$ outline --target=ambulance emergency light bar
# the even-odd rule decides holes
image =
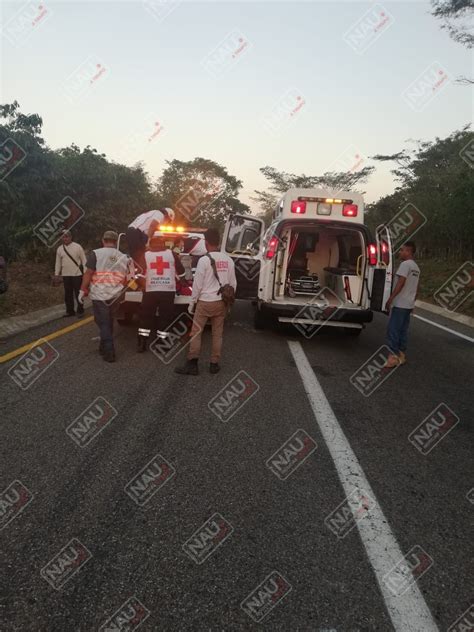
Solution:
[[[317,197],[312,197],[300,196],[298,199],[291,202],[291,213],[300,214],[306,214],[306,202],[317,202],[317,215],[331,215],[332,211],[332,204],[343,204],[343,210],[342,215],[345,217],[356,217],[358,213],[358,206],[350,199],[327,198]]]

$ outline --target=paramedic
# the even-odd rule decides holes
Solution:
[[[174,211],[170,208],[162,208],[159,210],[154,210],[143,213],[136,218],[128,227],[126,231],[126,237],[129,249],[130,256],[142,266],[142,261],[139,260],[143,257],[148,239],[154,234],[160,224],[174,221]]]
[[[154,339],[156,334],[163,339],[167,337],[166,330],[173,321],[174,311],[174,301],[176,290],[176,276],[184,280],[185,271],[178,255],[166,247],[165,240],[162,235],[153,235],[149,242],[149,248],[144,256],[145,269],[144,274],[144,281],[145,289],[140,310],[138,337],[138,352],[146,352],[146,344],[152,330]],[[157,307],[160,312],[156,318]]]
[[[187,362],[184,366],[175,368],[175,373],[193,375],[198,375],[198,360],[200,353],[202,332],[209,318],[211,322],[212,332],[212,345],[209,370],[214,374],[220,370],[219,362],[222,348],[224,322],[227,310],[226,306],[220,295],[220,287],[229,284],[236,290],[236,281],[234,264],[230,256],[219,251],[219,233],[217,229],[209,228],[204,235],[207,250],[207,254],[199,259],[196,269],[193,282],[192,301],[188,311],[194,314],[189,351]],[[215,269],[211,262],[211,258],[215,263]],[[216,272],[219,280],[215,276]]]

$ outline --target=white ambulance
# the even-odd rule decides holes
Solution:
[[[255,306],[255,327],[262,328],[273,323],[291,323],[295,325],[340,327],[349,335],[358,335],[367,323],[373,320],[373,311],[384,311],[392,287],[392,253],[390,235],[386,228],[378,227],[374,240],[364,224],[364,201],[360,194],[348,191],[338,193],[336,198],[331,190],[320,188],[292,188],[281,198],[274,212],[272,223],[266,231],[262,220],[250,215],[234,215],[227,221],[221,249],[234,259],[237,279],[237,298],[252,300]]]

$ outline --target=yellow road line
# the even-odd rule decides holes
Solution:
[[[44,336],[37,340],[29,343],[4,355],[0,356],[0,364],[8,361],[26,352],[36,345],[41,341],[49,341],[61,336],[93,321],[93,317],[91,316],[79,321],[73,324],[63,328],[48,335]]]

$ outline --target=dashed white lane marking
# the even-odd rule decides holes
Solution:
[[[403,558],[403,554],[377,501],[374,507],[361,519],[356,521],[360,536],[375,574],[390,617],[396,632],[436,632],[438,628],[417,585],[413,583],[402,595],[394,596],[382,579]],[[299,342],[288,341],[289,347],[303,382],[312,410],[335,465],[341,483],[347,496],[356,489],[366,490],[372,499],[376,499],[357,458],[350,446]]]
[[[446,331],[461,338],[465,339],[471,342],[474,342],[474,338],[468,336],[442,325],[423,317],[416,314],[413,314],[414,317],[419,319],[424,322],[428,323],[436,327]]]

